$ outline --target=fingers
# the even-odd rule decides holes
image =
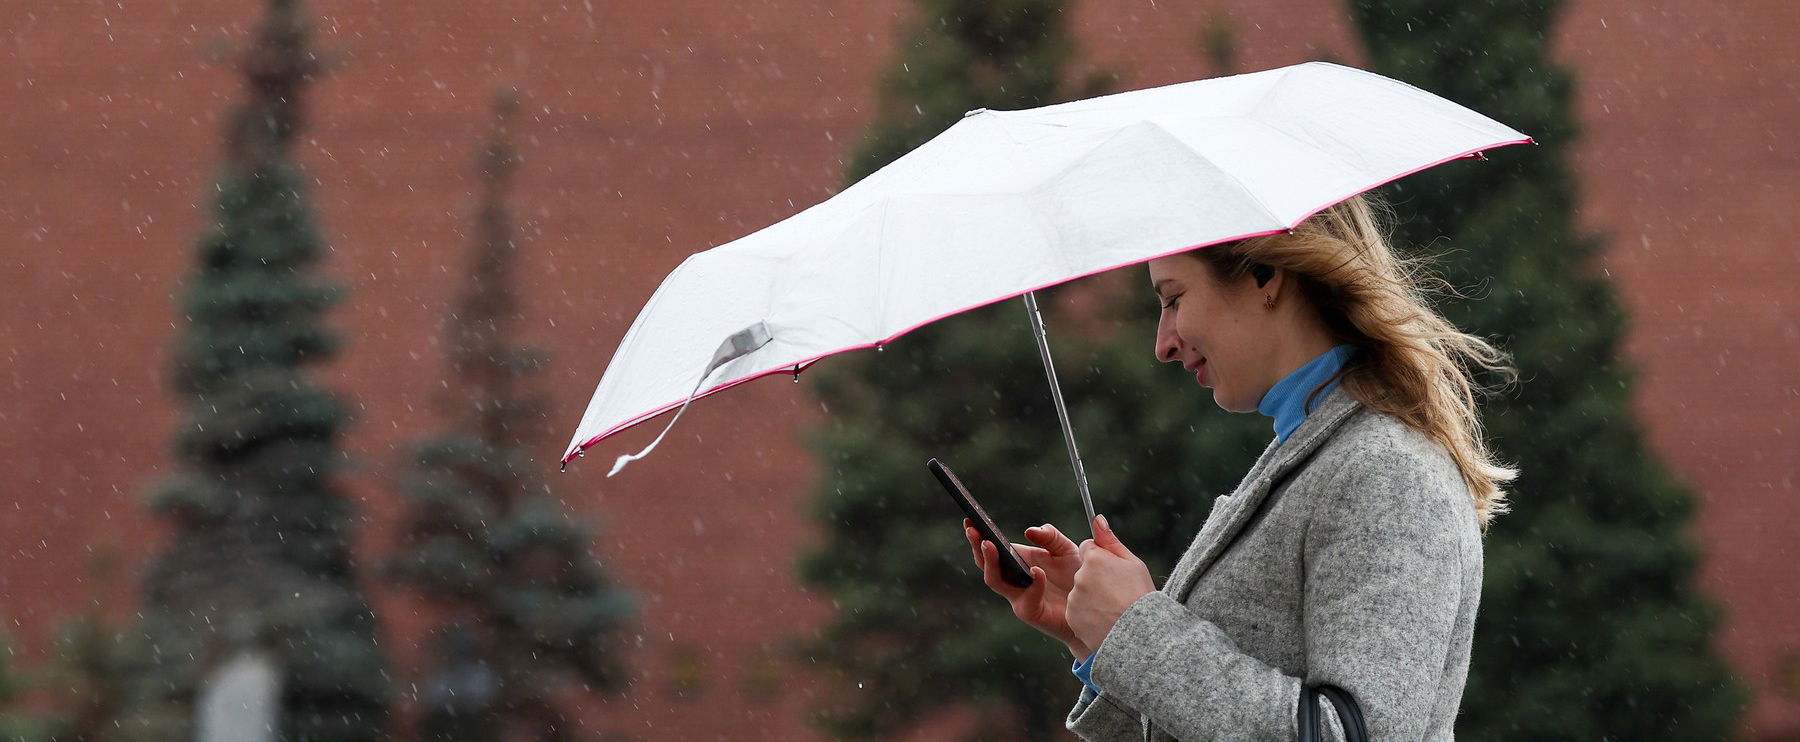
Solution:
[[[1097,557],[1102,558],[1115,558],[1136,559],[1121,546],[1109,549],[1096,539],[1085,539],[1077,548],[1080,558],[1085,566]]]
[[[1002,576],[997,549],[991,542],[983,540],[979,547],[982,556],[983,578],[984,584],[994,591],[1011,600],[1021,593],[1022,589],[1011,585],[1005,582]]]
[[[1122,557],[1129,557],[1133,556],[1110,527],[1104,514],[1095,516],[1094,523],[1094,538],[1090,540],[1099,547]]]
[[[1028,539],[1048,552],[1054,557],[1068,556],[1077,553],[1077,548],[1074,542],[1060,532],[1053,524],[1046,524],[1026,529],[1026,535]]]
[[[1034,577],[1032,585],[1026,588],[1017,587],[1005,581],[997,546],[980,535],[969,519],[964,518],[965,537],[971,547],[973,564],[982,572],[984,584],[1016,605],[1035,605],[1034,601],[1042,600],[1044,592],[1043,585],[1048,582],[1041,567],[1037,563],[1043,555],[1056,556],[1055,552],[1026,544],[1016,544],[1012,545]],[[1074,548],[1072,544],[1066,544],[1067,554],[1074,554]],[[1028,529],[1028,539],[1037,540],[1030,532],[1037,529]]]
[[[1076,554],[1076,548],[1071,542],[1054,550],[1047,549],[1027,543],[1013,543],[1012,548],[1013,552],[1026,567],[1037,565],[1053,571],[1065,571],[1076,566],[1079,558]]]
[[[1020,618],[1029,621],[1036,621],[1039,617],[1047,581],[1044,571],[1039,567],[1034,566],[1029,569],[1032,582],[1019,596],[1011,599],[1015,613]]]

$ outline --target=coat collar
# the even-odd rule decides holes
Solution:
[[[1272,441],[1232,495],[1215,503],[1215,510],[1164,586],[1164,591],[1183,601],[1196,582],[1232,542],[1268,497],[1275,485],[1306,460],[1361,406],[1340,386],[1325,397],[1285,442]]]

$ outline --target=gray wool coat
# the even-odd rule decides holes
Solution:
[[[1177,740],[1296,741],[1301,682],[1336,684],[1357,698],[1373,741],[1450,740],[1465,681],[1483,570],[1482,537],[1469,490],[1446,450],[1393,417],[1360,406],[1340,386],[1321,401],[1286,442],[1271,443],[1233,494],[1218,498],[1206,523],[1163,586],[1131,604],[1098,648],[1090,676],[1103,694],[1084,689],[1066,722],[1071,731],[1092,742]],[[1324,738],[1341,741],[1342,730],[1326,702]]]

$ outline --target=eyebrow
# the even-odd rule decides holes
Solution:
[[[1153,289],[1159,297],[1163,295],[1163,288],[1165,284],[1172,283],[1174,279],[1165,278],[1155,281],[1153,284]]]

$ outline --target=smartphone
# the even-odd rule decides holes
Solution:
[[[958,505],[984,539],[995,544],[999,558],[1003,581],[1018,587],[1029,587],[1033,581],[1030,573],[1010,543],[974,498],[950,470],[935,458],[927,461],[927,467],[935,476],[946,491]]]

